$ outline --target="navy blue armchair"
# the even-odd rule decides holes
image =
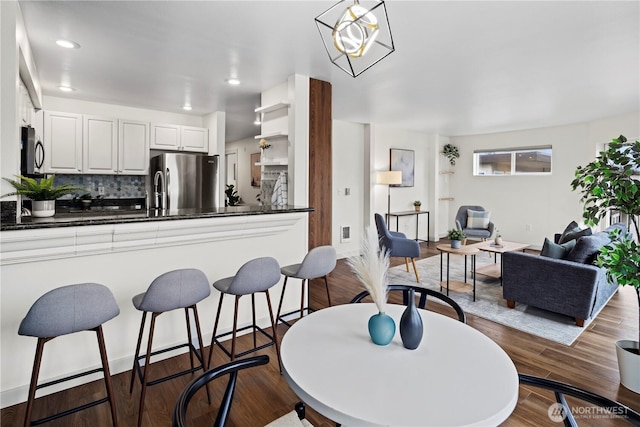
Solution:
[[[374,214],[381,251],[387,249],[390,257],[404,257],[407,272],[409,272],[408,260],[411,259],[417,283],[421,283],[419,277],[415,262],[415,258],[420,257],[420,245],[414,240],[406,237],[406,235],[400,232],[389,231],[385,222],[381,214]]]

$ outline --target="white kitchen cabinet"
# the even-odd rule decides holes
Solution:
[[[118,173],[129,175],[144,175],[148,174],[150,153],[149,140],[149,123],[131,120],[119,120],[118,147]]]
[[[158,124],[151,124],[151,138],[150,149],[169,150],[180,150],[180,125]]]
[[[151,149],[179,151],[201,152],[205,153],[208,152],[208,129],[196,127],[164,124],[152,124],[151,135],[151,141],[150,145]]]
[[[83,115],[83,163],[82,172],[92,174],[115,174],[118,170],[118,147],[117,120],[113,118]]]
[[[185,151],[201,152],[208,153],[208,129],[204,128],[184,126],[181,126],[181,149]]]
[[[147,175],[149,165],[149,123],[131,120],[97,116],[55,112],[44,112],[45,173],[50,173],[115,175],[115,174],[138,175]]]
[[[19,89],[17,93],[17,104],[18,122],[18,126],[27,126],[32,125],[34,110],[32,102],[29,94],[27,89],[21,79],[20,82]]]
[[[54,173],[77,174],[82,173],[83,159],[83,136],[82,132],[83,122],[83,118],[81,114],[53,112],[45,112],[44,117],[44,141],[45,151],[44,168],[46,173]]]

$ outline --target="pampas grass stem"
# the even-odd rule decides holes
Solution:
[[[385,305],[387,300],[387,289],[386,278],[389,265],[389,256],[388,251],[379,250],[379,246],[377,233],[370,227],[367,227],[361,243],[361,252],[360,256],[348,258],[347,262],[358,279],[369,293],[372,299],[377,306],[380,312],[384,312]]]

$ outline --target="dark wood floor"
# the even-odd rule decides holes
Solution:
[[[638,309],[633,288],[622,288],[574,343],[569,347],[532,336],[472,315],[468,315],[468,324],[490,337],[507,352],[520,372],[567,382],[619,401],[640,411],[640,396],[629,391],[619,384],[614,344],[617,339],[632,339],[637,336]],[[298,399],[279,372],[274,349],[271,347],[260,352],[271,356],[270,364],[240,374],[229,426],[262,426],[291,410]],[[144,426],[169,426],[175,398],[192,377],[186,376],[148,388],[144,418]],[[531,426],[554,425],[547,416],[547,410],[554,401],[551,393],[520,387],[519,402],[515,411],[503,426]],[[35,402],[34,417],[41,417],[53,408],[64,408],[102,396],[104,392],[103,382],[98,381],[41,398]],[[128,386],[130,371],[113,376],[117,404],[119,426],[136,426],[139,386],[129,395]],[[342,259],[329,279],[334,305],[347,303],[362,289]],[[49,426],[110,426],[111,420],[108,405],[101,405],[53,422]],[[194,426],[207,426],[212,424],[223,385],[211,388],[214,403],[208,405],[204,394],[196,395],[190,409]],[[161,376],[188,367],[188,356],[182,355],[152,365],[153,375]],[[26,405],[20,404],[1,410],[1,426],[21,425]],[[321,281],[312,287],[310,305],[319,310],[327,305],[324,288]],[[582,425],[627,425],[615,419],[586,417],[577,420]],[[306,416],[315,426],[333,426],[335,425],[309,408]],[[429,246],[422,242],[422,258],[437,254],[434,243]],[[221,351],[217,348],[214,352],[214,364],[220,364],[226,361]],[[453,316],[453,312],[435,303],[433,309]],[[239,345],[250,345],[249,335],[240,338]],[[277,330],[281,335],[287,329],[281,324]],[[585,403],[569,402],[574,406],[586,407]],[[402,260],[392,259],[392,265],[398,265]],[[427,412],[429,402],[425,402]]]

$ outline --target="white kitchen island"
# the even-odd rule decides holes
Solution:
[[[35,300],[49,290],[64,285],[89,282],[101,283],[111,289],[120,308],[121,314],[103,326],[112,375],[131,369],[141,314],[132,306],[131,297],[146,290],[153,278],[167,271],[180,268],[200,268],[211,282],[234,274],[243,263],[255,257],[273,256],[282,266],[300,262],[308,248],[308,212],[313,209],[300,208],[262,214],[256,212],[162,220],[156,219],[106,222],[94,225],[82,225],[71,223],[58,227],[15,229],[4,227],[0,234],[0,281],[1,405],[6,407],[26,400],[36,343],[36,338],[20,336],[16,333],[20,323]],[[46,346],[40,377],[42,381],[51,380],[100,365],[99,353],[91,351],[95,346],[95,336],[90,333],[79,333],[57,338]],[[154,338],[154,348],[168,347],[185,341],[186,335],[182,311],[174,311],[162,316]],[[212,295],[197,306],[206,346],[210,342],[214,319],[220,294],[212,289]],[[221,333],[230,330],[234,312],[230,306],[223,306],[220,328]],[[293,310],[298,304],[299,292],[287,292],[283,308]],[[262,326],[269,326],[268,314],[262,304],[257,304],[258,323]],[[241,310],[240,327],[250,323],[250,298]],[[278,284],[270,290],[273,299],[279,299],[282,287]],[[77,384],[99,378],[98,374],[77,380]],[[73,351],[84,346],[90,351]],[[48,393],[56,391],[56,387],[51,387]],[[75,385],[72,381],[64,387]]]

